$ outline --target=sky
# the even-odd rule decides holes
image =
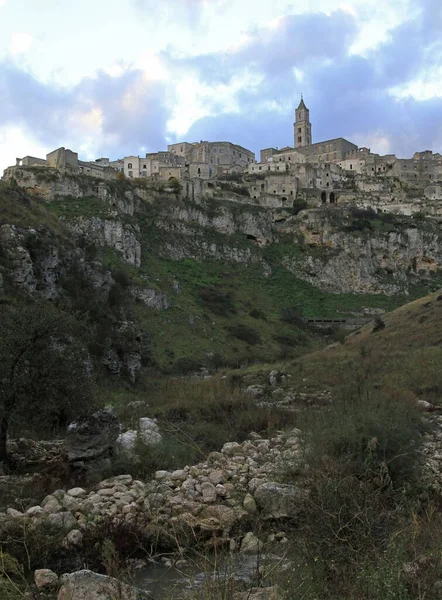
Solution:
[[[105,156],[112,159],[165,149],[168,143],[206,140],[235,142],[258,153],[261,148],[293,145],[293,118],[302,92],[310,113],[314,142],[341,136],[381,154],[394,153],[403,158],[425,149],[442,152],[442,0],[74,0],[0,0],[0,172],[24,155],[42,156],[62,145],[78,152],[83,161]]]

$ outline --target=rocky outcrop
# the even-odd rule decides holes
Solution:
[[[170,309],[171,303],[168,296],[165,294],[149,288],[143,288],[133,287],[131,291],[134,297],[139,301],[148,307],[160,311],[164,311]]]
[[[406,293],[413,277],[427,277],[442,270],[442,248],[440,236],[436,231],[421,229],[417,226],[407,227],[389,232],[347,231],[348,215],[344,209],[332,214],[323,210],[311,210],[287,221],[280,228],[281,233],[295,234],[302,244],[304,252],[295,256],[282,256],[282,265],[298,277],[326,291],[337,293],[393,294]],[[337,222],[338,215],[342,218],[342,222]]]
[[[108,461],[114,447],[120,431],[120,425],[118,419],[110,410],[102,409],[69,425],[66,438],[65,445],[68,459],[74,467],[86,469],[90,471],[103,470]]]
[[[121,256],[124,261],[138,268],[141,264],[141,245],[139,240],[140,234],[139,226],[135,224],[127,224],[118,219],[106,219],[99,217],[87,217],[82,216],[69,220],[67,225],[71,231],[78,235],[84,236],[91,242],[99,246],[108,246],[115,249]]]

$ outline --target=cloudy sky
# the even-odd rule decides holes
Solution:
[[[104,156],[112,158],[162,149],[174,141],[227,140],[241,144],[257,152],[263,147],[292,145],[293,111],[302,91],[313,122],[313,141],[342,136],[380,153],[393,152],[400,156],[410,156],[416,150],[442,151],[442,0],[38,0],[0,0],[0,171],[26,154],[41,156],[61,145],[77,150],[84,160]]]

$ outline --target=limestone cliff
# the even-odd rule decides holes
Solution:
[[[307,319],[340,319],[394,307],[441,285],[442,252],[437,218],[385,215],[368,210],[331,205],[309,210],[264,207],[242,201],[237,193],[214,189],[209,196],[198,182],[188,183],[181,192],[162,183],[104,182],[85,177],[62,176],[59,172],[42,177],[37,170],[20,169],[15,181],[1,187],[9,205],[29,203],[42,213],[27,221],[10,209],[0,220],[1,272],[4,286],[49,299],[64,297],[63,281],[75,265],[98,292],[107,297],[115,284],[115,272],[123,272],[128,281],[123,297],[131,299],[133,316],[121,315],[116,321],[133,321],[142,338],[151,340],[156,361],[161,356],[160,363],[171,365],[190,355],[209,360],[221,347],[224,357],[234,354],[239,362],[249,353],[272,359],[285,348],[305,342],[291,316],[295,312]],[[114,372],[121,371],[113,349],[108,344],[106,364]],[[141,362],[130,347],[131,365]],[[133,374],[138,367],[127,367]]]

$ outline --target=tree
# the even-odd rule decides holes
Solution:
[[[11,426],[22,429],[35,426],[43,430],[51,430],[60,419],[69,419],[82,413],[93,403],[92,382],[88,372],[88,356],[81,341],[82,327],[72,316],[62,312],[50,303],[33,303],[28,305],[2,306],[0,314],[0,462],[10,463],[7,448],[7,437]]]

